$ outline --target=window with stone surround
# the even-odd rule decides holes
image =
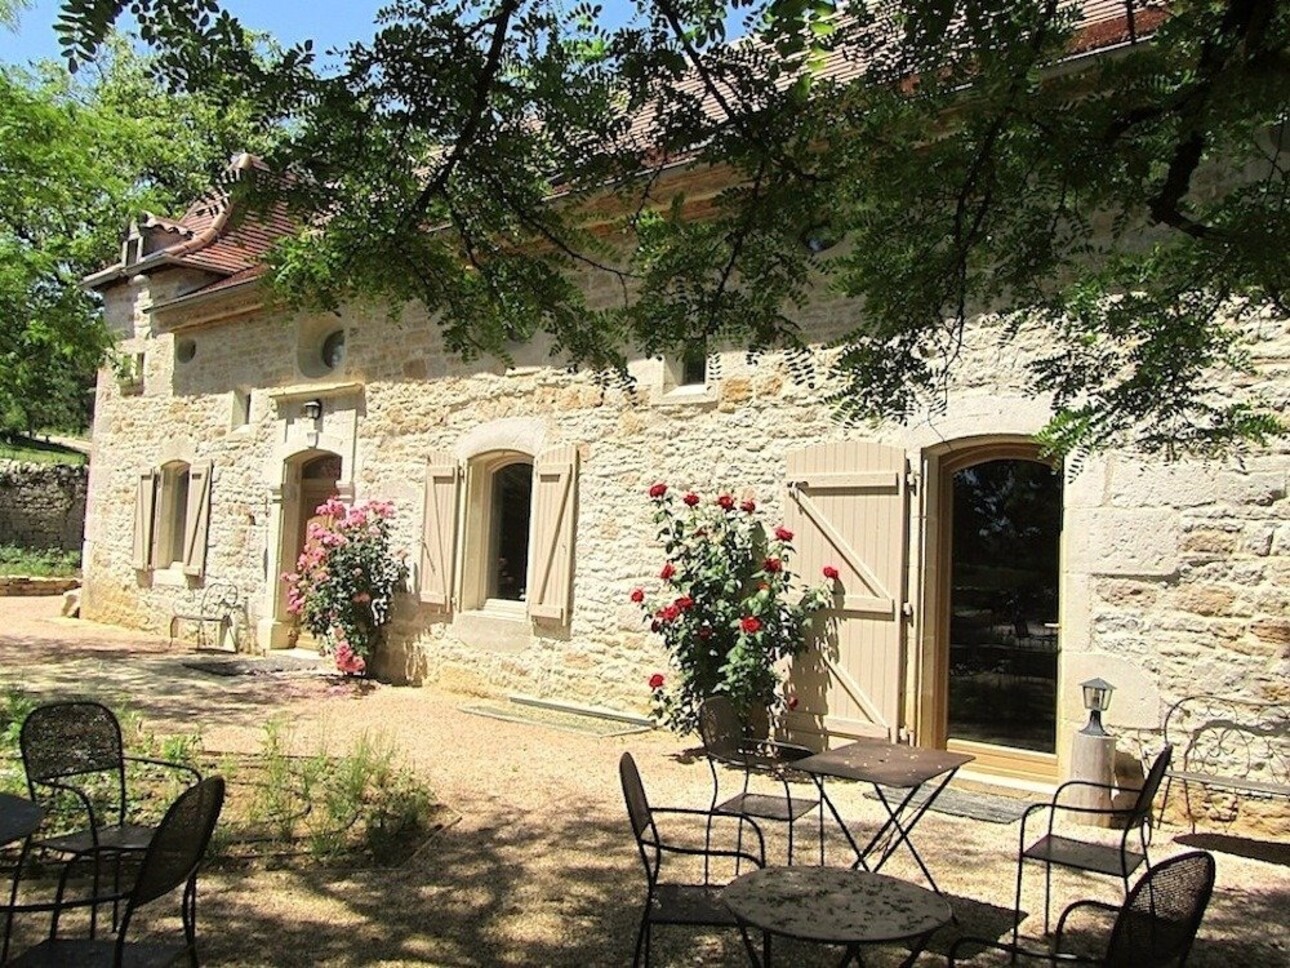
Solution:
[[[568,622],[571,606],[578,453],[571,444],[534,456],[518,450],[489,450],[462,463],[449,454],[431,454],[427,464],[422,546],[418,583],[421,601],[445,610],[461,610],[502,619]],[[462,509],[459,541],[458,508]]]
[[[156,489],[151,560],[154,568],[168,568],[182,564],[184,557],[184,538],[187,530],[190,478],[190,465],[181,461],[164,465],[154,479]]]
[[[664,357],[659,380],[654,398],[655,403],[667,405],[705,403],[715,402],[717,396],[715,356],[709,353],[707,341],[697,340],[688,344],[681,352]]]
[[[154,572],[157,576],[169,574],[177,580],[203,577],[209,539],[212,468],[210,461],[192,462],[172,460],[159,467],[145,469],[137,476],[133,539],[133,565],[137,570]]]

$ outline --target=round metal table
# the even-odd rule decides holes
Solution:
[[[721,897],[739,921],[753,965],[769,964],[771,935],[847,947],[840,965],[863,964],[860,948],[864,945],[914,940],[914,948],[904,965],[912,964],[932,933],[952,920],[951,906],[940,895],[911,883],[887,875],[830,867],[792,866],[759,869],[736,879],[723,892]],[[763,953],[759,956],[746,928],[752,927],[763,931]]]
[[[38,829],[46,812],[43,807],[23,797],[0,792],[0,847],[30,836]]]

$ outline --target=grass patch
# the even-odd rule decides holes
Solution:
[[[12,576],[16,575],[38,577],[64,578],[77,577],[80,572],[82,554],[78,551],[65,551],[57,549],[36,550],[9,545],[0,545],[0,576]]]
[[[88,459],[85,453],[62,445],[33,438],[17,436],[0,436],[0,458],[30,463],[76,465],[84,465]]]

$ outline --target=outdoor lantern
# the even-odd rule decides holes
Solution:
[[[1101,714],[1109,707],[1110,699],[1115,687],[1101,678],[1096,678],[1081,683],[1085,708],[1089,710],[1089,721],[1082,731],[1087,734],[1103,736],[1107,735],[1101,721]]]
[[[305,417],[311,420],[316,420],[321,416],[322,410],[322,402],[318,399],[313,399],[303,403],[303,413]]]

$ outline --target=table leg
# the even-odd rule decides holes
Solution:
[[[762,930],[762,948],[760,956],[749,934],[747,925],[741,921],[739,925],[740,932],[751,963],[756,968],[770,968],[771,962],[771,932]]]
[[[920,855],[909,838],[910,833],[942,792],[956,773],[957,769],[948,772],[927,798],[913,812],[907,825],[902,824],[900,817],[922,785],[911,788],[894,810],[879,785],[874,785],[877,796],[889,815],[889,819],[880,829],[865,849],[866,855],[871,851],[888,829],[894,827],[897,833],[886,847],[872,871],[878,872],[902,842],[912,855],[932,889],[938,894],[942,893]]]
[[[17,904],[19,881],[30,851],[31,837],[24,838],[12,880],[9,903],[6,913],[3,943],[0,953],[0,964],[7,963],[11,939],[14,916]]]
[[[935,932],[935,928],[933,931],[928,932],[918,937],[914,942],[913,946],[909,955],[900,963],[899,968],[911,968],[923,951],[927,943]]]
[[[864,856],[845,822],[836,807],[828,797],[825,790],[824,775],[811,774],[817,786],[822,804],[826,804],[855,855],[857,859],[853,867],[860,867],[868,871]],[[822,828],[823,820],[821,814],[821,866],[823,866],[823,832]]]

